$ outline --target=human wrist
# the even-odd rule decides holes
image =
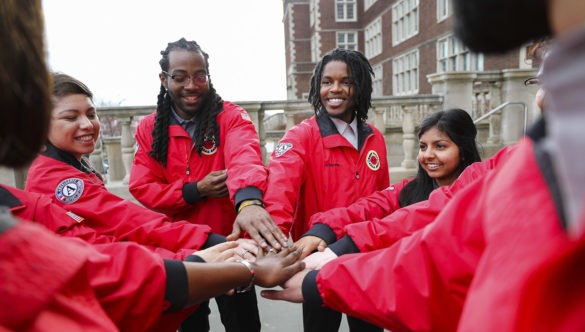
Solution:
[[[237,212],[238,214],[245,208],[252,205],[259,206],[263,208],[264,208],[264,204],[261,200],[255,199],[251,199],[249,200],[245,200],[240,203],[238,207]]]
[[[245,287],[239,287],[235,288],[236,293],[243,293],[247,292],[252,289],[255,279],[255,271],[253,266],[252,263],[246,260],[236,260],[237,263],[239,263],[243,265],[249,270],[250,274],[250,280],[247,286]]]

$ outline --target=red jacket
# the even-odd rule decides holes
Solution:
[[[0,308],[0,330],[19,331],[118,331],[117,327],[103,309],[96,294],[90,284],[87,262],[90,251],[77,243],[63,241],[40,227],[29,223],[22,222],[0,233]]]
[[[350,223],[345,227],[344,231],[362,253],[388,247],[401,238],[411,234],[432,222],[453,196],[458,192],[478,179],[483,178],[489,171],[494,169],[509,159],[516,145],[503,148],[490,158],[484,161],[474,163],[466,168],[451,186],[444,186],[435,190],[429,195],[429,199],[397,210],[385,216],[380,214],[372,219],[360,219],[369,221],[364,222]],[[381,192],[387,194],[389,206],[396,206],[397,195],[385,191]],[[370,208],[371,204],[366,206],[359,206],[366,211]],[[380,213],[380,209],[373,208],[374,213]],[[378,201],[376,207],[384,204]],[[383,194],[376,197],[384,197]]]
[[[194,251],[204,246],[211,236],[209,227],[194,225],[184,221],[180,222],[173,222],[165,216],[147,209],[113,194],[108,191],[100,177],[91,172],[84,171],[82,166],[70,155],[50,145],[48,150],[37,157],[29,169],[26,187],[27,191],[50,195],[56,203],[66,210],[74,213],[84,219],[84,223],[96,231],[98,235],[113,236],[116,241],[132,241],[155,248],[159,247],[167,250],[154,249],[165,258],[183,259]],[[37,218],[44,223],[49,222],[50,218]],[[47,225],[51,230],[56,231],[53,227]],[[69,185],[72,189],[67,192]]]
[[[209,225],[216,234],[227,235],[231,233],[236,214],[234,205],[245,199],[256,198],[261,199],[266,187],[267,172],[262,160],[258,136],[253,123],[244,109],[232,103],[224,101],[223,110],[216,116],[220,129],[220,147],[215,146],[211,141],[206,153],[199,156],[196,152],[190,136],[179,124],[170,124],[169,129],[168,159],[166,167],[149,156],[153,140],[152,135],[156,113],[152,113],[140,121],[136,133],[136,139],[138,147],[133,163],[130,178],[129,189],[136,199],[147,207],[167,215],[174,220],[187,220],[193,223]],[[227,169],[228,176],[227,183],[231,197],[215,198],[193,198],[188,195],[195,191],[196,181],[203,179],[209,172]],[[189,188],[185,197],[183,188]]]
[[[310,217],[315,213],[351,204],[359,198],[389,186],[389,175],[384,137],[376,128],[365,123],[358,124],[359,151],[354,148],[338,131],[328,116],[321,115],[305,120],[288,131],[273,152],[269,166],[268,188],[266,194],[266,206],[273,219],[285,234],[291,233],[295,241],[308,230]]]
[[[175,331],[179,325],[197,306],[181,310],[186,304],[181,294],[188,292],[188,284],[179,282],[187,272],[180,261],[172,260],[164,260],[146,250],[144,246],[140,246],[130,242],[122,243],[103,243],[92,245],[78,238],[55,238],[42,229],[27,221],[13,229],[24,229],[13,242],[10,237],[3,237],[0,226],[0,243],[13,243],[0,246],[0,257],[9,258],[1,262],[0,272],[11,271],[0,275],[7,278],[7,282],[0,282],[0,291],[11,293],[19,293],[17,298],[13,301],[15,295],[6,296],[0,295],[1,299],[13,304],[8,316],[14,316],[15,322],[27,315],[29,323],[34,321],[34,315],[41,315],[43,308],[31,306],[34,310],[27,310],[32,300],[40,294],[45,294],[43,300],[48,307],[53,298],[57,303],[64,302],[64,307],[56,309],[67,312],[73,317],[79,313],[80,324],[92,326],[91,320],[86,323],[83,317],[86,303],[99,320],[99,310],[93,307],[90,295],[95,293],[99,304],[116,325],[122,330],[133,330]],[[66,231],[71,218],[63,215],[58,206],[48,209],[45,205],[48,201],[43,196],[0,184],[0,205],[10,208],[14,215],[19,218],[32,217],[38,224],[50,219],[49,225],[63,225],[62,229]],[[60,277],[72,282],[75,288],[68,290],[68,286],[63,287],[67,295],[78,293],[92,293],[79,298],[84,301],[79,308],[72,309],[68,303],[78,301],[72,297],[73,301],[56,297],[60,290],[50,286],[62,287]],[[81,277],[74,276],[77,261],[85,266],[79,270]],[[24,292],[18,285],[23,279],[26,283],[25,288],[31,292]],[[40,279],[37,286],[31,276],[38,274]],[[83,279],[91,287],[87,292],[83,287]],[[0,322],[11,319],[0,314]],[[82,234],[88,234],[87,227],[81,228]],[[18,272],[22,272],[27,277],[20,277]],[[70,278],[77,278],[81,284],[77,283]],[[5,234],[14,234],[10,228]],[[46,293],[39,289],[47,286]],[[163,311],[172,311],[162,315]],[[175,281],[170,284],[167,279]]]
[[[532,273],[555,252],[571,245],[548,186],[545,178],[536,161],[532,141],[521,141],[510,159],[498,168],[462,190],[444,208],[433,223],[398,242],[389,248],[362,254],[346,255],[324,266],[315,279],[317,288],[312,287],[310,273],[306,279],[305,299],[321,295],[326,306],[369,321],[393,331],[452,331],[456,329],[463,331],[513,331],[519,304],[523,294],[523,286]]]

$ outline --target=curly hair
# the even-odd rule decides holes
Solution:
[[[219,126],[217,122],[217,116],[223,109],[223,100],[217,93],[211,82],[209,82],[209,92],[204,101],[200,110],[196,112],[195,119],[198,125],[195,134],[196,153],[201,154],[204,142],[208,139],[214,139],[216,146],[220,145],[220,138]],[[166,167],[168,152],[168,143],[169,139],[168,128],[170,121],[172,100],[169,94],[161,82],[160,90],[157,100],[156,116],[154,127],[152,133],[153,138],[152,149],[149,155]],[[209,73],[209,55],[203,51],[196,41],[188,41],[182,38],[174,42],[168,43],[167,48],[160,52],[162,56],[159,62],[162,71],[168,71],[169,65],[169,53],[175,50],[185,50],[202,54],[204,58],[207,72]]]
[[[332,61],[339,61],[343,62],[347,65],[349,78],[354,84],[355,90],[354,95],[355,107],[354,114],[362,121],[366,121],[368,111],[371,107],[372,81],[374,74],[371,65],[365,56],[358,51],[336,48],[325,55],[316,66],[310,82],[310,89],[308,101],[313,105],[316,115],[323,106],[320,95],[320,89],[323,70],[326,64]]]

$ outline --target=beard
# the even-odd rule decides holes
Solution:
[[[453,4],[455,20],[454,26],[455,34],[468,48],[475,52],[492,53],[503,53],[519,47],[527,42],[549,36],[551,32],[548,16],[547,0],[453,0]]]

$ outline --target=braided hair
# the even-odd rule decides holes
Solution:
[[[209,92],[202,104],[200,110],[196,112],[194,120],[196,121],[197,125],[194,138],[196,147],[196,151],[200,156],[206,140],[214,140],[216,146],[220,145],[220,138],[219,126],[217,122],[217,114],[223,110],[223,100],[217,93],[211,82],[209,82]],[[152,133],[153,138],[152,149],[149,155],[166,167],[167,162],[169,137],[168,130],[171,114],[171,109],[172,101],[170,95],[161,83],[160,90],[157,100],[156,116],[154,127]],[[188,41],[182,38],[174,42],[168,44],[166,49],[160,52],[162,56],[159,62],[162,71],[168,71],[169,65],[169,53],[175,50],[185,50],[200,53],[203,55],[206,65],[206,70],[209,74],[209,55],[203,51],[196,41]]]
[[[320,95],[320,89],[323,70],[326,64],[332,61],[340,61],[345,63],[347,67],[349,79],[354,83],[353,86],[355,89],[354,95],[355,107],[354,114],[362,121],[366,121],[368,111],[371,106],[372,82],[373,71],[369,62],[365,56],[358,51],[336,48],[325,55],[316,66],[310,82],[310,89],[308,101],[313,105],[316,115],[323,106]]]
[[[475,162],[482,161],[476,143],[477,129],[470,115],[465,110],[454,108],[443,111],[432,113],[423,120],[419,128],[418,135],[419,140],[424,133],[433,128],[435,128],[444,133],[457,145],[459,150],[460,162],[457,171],[458,175],[462,173],[468,166]],[[435,188],[435,182],[419,164],[416,178],[407,184],[401,191],[399,195],[399,203],[402,208],[420,201],[427,200],[430,194]]]

